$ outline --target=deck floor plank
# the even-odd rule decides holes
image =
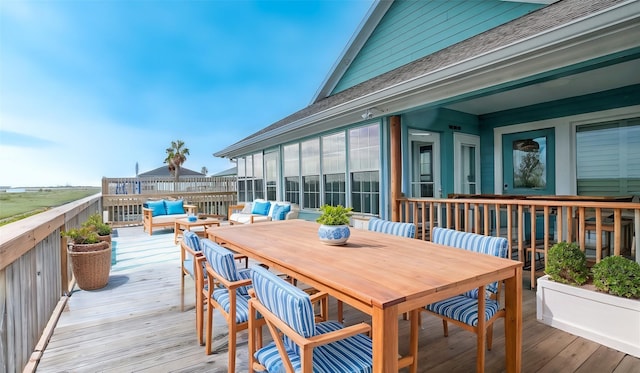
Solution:
[[[151,236],[143,232],[141,227],[118,228],[114,238],[118,261],[112,268],[109,285],[103,289],[92,291],[77,290],[72,293],[38,365],[37,372],[227,372],[227,329],[224,319],[216,312],[214,318],[214,353],[207,356],[197,340],[195,329],[194,284],[190,278],[185,279],[185,312],[180,312],[180,280],[179,247],[173,244],[173,233],[169,230],[159,230]],[[523,285],[523,372],[580,372],[627,373],[640,371],[640,359],[619,352],[539,323],[535,314],[535,292],[529,289],[526,273]],[[454,326],[450,327],[449,337],[443,337],[441,320],[423,312],[419,340],[419,372],[470,372],[475,370],[475,335]],[[493,349],[486,354],[486,372],[504,372],[504,329],[502,320],[495,324]],[[238,335],[236,372],[248,372],[247,343],[246,331]],[[368,321],[369,317],[345,304],[345,320],[347,324]],[[400,352],[408,350],[409,321],[399,319]],[[335,315],[336,302],[332,300],[330,314]]]

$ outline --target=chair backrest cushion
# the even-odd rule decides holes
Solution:
[[[307,338],[315,335],[315,320],[313,307],[309,295],[300,289],[290,284],[261,266],[251,266],[251,274],[253,286],[257,299],[269,310],[290,327],[302,336]]]
[[[234,282],[243,279],[239,275],[236,266],[233,252],[208,239],[203,239],[201,242],[203,253],[208,263],[217,274],[229,281]],[[238,293],[245,295],[249,294],[246,286],[238,288]]]
[[[196,252],[198,252],[202,250],[200,237],[195,233],[191,231],[185,231],[183,235],[183,239],[186,245],[191,249]]]
[[[475,252],[491,255],[502,258],[507,258],[508,245],[505,237],[495,237],[466,232],[458,231],[451,229],[437,227],[433,229],[432,242],[444,245],[463,249]],[[495,293],[497,290],[497,283],[492,283],[487,286],[487,290]],[[477,290],[476,295],[477,298]]]
[[[413,223],[409,223],[393,222],[373,217],[374,218],[370,218],[368,225],[368,230],[390,234],[403,237],[414,238],[415,234],[416,227]]]

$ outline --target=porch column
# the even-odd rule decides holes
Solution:
[[[402,170],[401,138],[401,125],[400,116],[390,116],[390,156],[391,160],[390,165],[390,173],[391,183],[390,187],[392,208],[391,211],[391,221],[400,221],[400,212],[398,200],[401,196]]]

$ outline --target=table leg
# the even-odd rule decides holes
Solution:
[[[522,267],[516,267],[514,276],[505,280],[505,304],[506,310],[505,321],[505,337],[506,359],[506,368],[507,372],[517,373],[521,372],[522,364],[522,329],[523,325],[522,314]]]
[[[398,319],[399,314],[397,304],[383,309],[375,307],[373,308],[372,323],[373,355],[373,372],[377,373],[398,372]]]

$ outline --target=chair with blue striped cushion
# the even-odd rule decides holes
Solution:
[[[181,310],[184,311],[184,292],[185,276],[189,275],[192,279],[196,280],[196,270],[195,268],[196,258],[201,257],[202,255],[200,239],[198,235],[189,231],[185,231],[183,238],[180,244],[181,248],[181,265],[182,269],[181,282]],[[197,299],[197,290],[196,288],[196,301]]]
[[[505,309],[499,305],[499,284],[495,282],[453,297],[425,306],[426,311],[443,319],[444,336],[448,336],[448,321],[477,334],[477,372],[484,372],[485,344],[491,351],[492,344],[493,324],[497,319],[505,316]],[[433,231],[432,242],[448,246],[499,257],[506,258],[508,249],[507,240],[502,237],[494,237],[435,227]],[[477,317],[484,312],[484,317]],[[479,298],[479,294],[485,295]]]
[[[256,333],[249,332],[249,367],[259,371],[280,372],[372,372],[372,343],[370,338],[363,334],[370,330],[369,325],[363,323],[344,328],[342,324],[334,321],[316,322],[311,297],[307,294],[264,268],[255,265],[251,274],[255,296],[249,301],[250,313],[250,331],[254,330],[256,311],[262,316],[274,341],[259,349],[254,340]]]
[[[236,333],[248,328],[248,303],[249,299],[248,290],[251,284],[250,273],[249,269],[237,270],[233,252],[219,245],[208,239],[201,240],[203,253],[206,260],[206,286],[202,288],[207,304],[206,355],[212,354],[213,316],[214,309],[219,310],[226,320],[228,327],[228,356],[228,372],[235,372],[236,342]]]
[[[408,223],[394,222],[381,219],[373,217],[374,218],[370,218],[368,225],[368,230],[378,232],[390,234],[403,237],[411,238],[415,238],[416,226],[412,223]]]
[[[181,263],[182,267],[181,286],[181,310],[184,311],[184,280],[186,275],[191,276],[195,281],[196,325],[198,341],[202,345],[204,344],[203,335],[203,325],[204,305],[202,289],[205,284],[206,273],[204,269],[205,258],[202,253],[202,249],[200,237],[196,234],[190,231],[185,231],[182,239],[180,243],[181,251]]]

